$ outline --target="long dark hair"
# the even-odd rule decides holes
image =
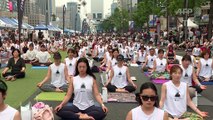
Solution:
[[[75,76],[79,75],[78,67],[79,63],[83,62],[84,63],[86,64],[87,68],[86,73],[91,76],[95,79],[96,79],[95,75],[93,74],[90,68],[88,60],[84,57],[82,58],[80,58],[77,62],[75,70]]]
[[[147,82],[143,84],[142,84],[140,88],[140,93],[136,93],[136,100],[141,106],[143,104],[141,99],[140,96],[141,92],[142,93],[144,89],[149,89],[149,88],[155,91],[156,97],[157,97],[154,105],[155,107],[159,107],[159,99],[156,86],[151,82]]]

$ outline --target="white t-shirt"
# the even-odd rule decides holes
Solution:
[[[37,51],[36,57],[39,61],[41,63],[47,63],[50,58],[51,58],[50,54],[46,51],[42,52],[43,51],[39,51],[38,53]]]
[[[23,59],[30,60],[34,60],[36,58],[37,52],[36,50],[32,50],[31,52],[31,50],[27,50],[26,55],[25,53],[25,58]]]
[[[192,78],[193,70],[193,66],[191,65],[189,65],[187,69],[183,68],[182,64],[181,67],[183,71],[181,79],[181,81],[187,83],[188,86],[192,86]]]
[[[154,66],[154,61],[156,58],[156,56],[154,54],[153,56],[149,55],[147,57],[148,61],[147,65],[149,68],[153,68]]]
[[[75,67],[77,60],[76,58],[71,59],[67,58],[65,58],[65,63],[67,67],[68,71],[68,75],[69,75],[73,76],[75,72],[75,69],[76,65]]]
[[[128,85],[127,78],[126,74],[127,68],[126,66],[122,66],[121,68],[117,65],[113,67],[114,75],[112,79],[111,84],[116,86],[118,88],[123,88]]]
[[[178,118],[184,113],[187,111],[187,84],[183,82],[180,82],[180,83],[179,87],[176,87],[173,83],[172,81],[169,81],[163,84],[166,84],[166,98],[164,104],[164,110],[170,114],[174,117],[178,117]]]
[[[73,77],[73,81],[74,95],[75,95],[74,98],[73,104],[79,108],[80,110],[84,110],[94,105],[93,88],[93,77],[92,77],[88,75],[86,77],[82,78],[78,75],[78,76]]]
[[[153,113],[149,115],[145,114],[142,109],[141,106],[139,106],[131,110],[132,114],[132,120],[163,120],[164,116],[164,111],[160,109],[155,107]]]
[[[156,58],[156,71],[159,72],[165,72],[166,68],[167,61],[164,57],[163,59]]]
[[[65,73],[64,74],[65,64],[64,63],[60,63],[60,65],[58,66],[54,65],[56,64],[54,63],[50,65],[51,73],[51,84],[55,86],[56,87],[60,87],[66,84]]]
[[[17,110],[8,105],[6,109],[1,112],[0,113],[0,120],[14,120],[15,115],[17,111]]]
[[[200,58],[201,67],[200,71],[199,76],[203,76],[203,77],[207,78],[211,77],[212,73],[212,59],[211,58],[207,60],[206,60],[202,58]]]

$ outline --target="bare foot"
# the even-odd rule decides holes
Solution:
[[[11,76],[9,76],[5,78],[6,81],[10,81],[13,77]]]
[[[17,79],[14,77],[12,77],[11,81],[15,81]]]
[[[55,91],[58,92],[62,92],[64,91],[58,88],[57,87]]]
[[[117,91],[116,92],[128,93],[129,92],[124,89],[120,88],[119,88],[115,90]]]
[[[207,82],[211,79],[209,78],[207,78],[203,81]]]
[[[84,120],[95,120],[93,117],[89,116],[86,114],[80,114],[79,119]]]

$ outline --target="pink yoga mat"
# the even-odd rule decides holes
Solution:
[[[168,81],[170,80],[168,80],[156,79],[151,81],[155,82],[154,83],[158,84],[162,84]]]

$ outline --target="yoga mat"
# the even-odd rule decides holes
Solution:
[[[144,72],[144,75],[148,77],[149,77],[150,73],[148,72]]]
[[[113,92],[109,93],[108,94],[108,102],[114,102],[129,103],[136,103],[137,101],[135,99],[136,97],[134,93],[116,93],[118,92],[112,93]]]
[[[32,69],[48,69],[48,66],[32,66]]]
[[[162,84],[169,81],[170,80],[157,79],[151,81],[157,84]]]
[[[7,66],[7,64],[1,64],[1,68],[3,68]]]
[[[202,85],[213,85],[213,81],[209,82],[201,82]]]
[[[65,92],[61,93],[57,92],[42,92],[36,96],[35,100],[40,101],[62,101],[63,100],[66,93]]]
[[[131,63],[130,66],[133,67],[138,67],[140,65]]]

